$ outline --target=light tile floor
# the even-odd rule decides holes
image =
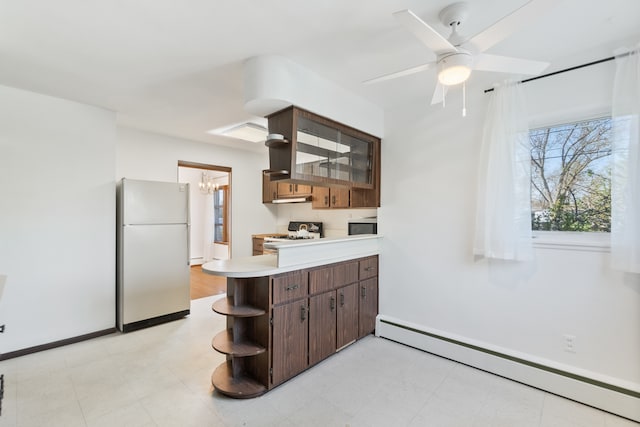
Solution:
[[[185,319],[127,334],[115,334],[35,354],[0,362],[0,372],[5,373],[5,391],[0,426],[91,426],[338,426],[343,427],[370,426],[537,426],[541,427],[562,426],[606,427],[635,426],[639,424],[524,385],[383,339],[370,336],[347,348],[311,369],[259,398],[247,400],[228,399],[211,391],[210,376],[213,370],[225,358],[212,349],[210,343],[213,336],[225,327],[225,318],[211,311],[210,306],[217,296],[192,301],[192,314]]]

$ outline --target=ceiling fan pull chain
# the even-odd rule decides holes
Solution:
[[[466,82],[463,82],[462,93],[463,98],[462,101],[463,106],[462,109],[462,116],[465,117],[466,117]]]
[[[445,108],[446,104],[446,90],[444,85],[440,85],[442,90],[442,103],[443,109]]]

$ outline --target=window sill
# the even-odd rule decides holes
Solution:
[[[533,246],[536,248],[598,252],[610,252],[611,243],[610,242],[610,233],[594,232],[569,232],[547,231],[533,231]]]

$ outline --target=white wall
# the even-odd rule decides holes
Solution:
[[[426,103],[407,105],[387,113],[382,151],[383,170],[382,195],[384,202],[379,210],[379,232],[385,235],[380,267],[380,314],[418,325],[422,329],[442,332],[476,344],[565,369],[613,384],[640,390],[640,277],[610,270],[608,252],[536,248],[534,262],[517,264],[474,260],[472,253],[477,165],[482,127],[488,95],[476,88],[467,92],[468,116],[462,119],[456,88],[449,92],[446,108],[428,108]],[[609,112],[614,64],[610,62],[526,84],[532,125],[550,124]],[[576,353],[565,352],[563,334],[575,335]]]
[[[219,146],[151,133],[129,128],[118,127],[116,179],[124,177],[132,179],[141,179],[163,181],[177,181],[178,160],[214,165],[232,167],[231,184],[232,189],[231,202],[231,257],[248,256],[252,255],[252,246],[251,235],[267,232],[275,228],[276,220],[275,209],[262,205],[262,170],[268,168],[268,152],[260,153],[231,149]]]
[[[112,112],[81,104],[8,87],[0,87],[0,277],[6,276],[5,288],[0,303],[0,322],[7,326],[0,342],[0,353],[9,352],[115,327],[115,116]]]

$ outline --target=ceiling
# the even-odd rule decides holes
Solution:
[[[288,0],[19,0],[0,0],[0,84],[86,103],[117,111],[119,124],[180,137],[252,150],[265,150],[263,145],[206,134],[207,130],[224,127],[254,118],[243,110],[242,62],[249,57],[264,54],[281,55],[386,109],[405,103],[423,99],[427,113],[436,78],[433,70],[372,85],[361,84],[366,79],[435,60],[435,56],[395,21],[391,14],[397,10],[410,9],[447,37],[449,32],[437,20],[438,12],[454,0],[348,0],[327,0],[312,2]],[[610,55],[613,48],[640,38],[640,0],[560,0],[552,11],[491,48],[488,53],[552,62],[549,71]],[[471,15],[461,28],[462,34],[474,35],[523,4],[527,0],[468,0]],[[468,93],[503,79],[503,74],[474,71],[469,82]]]

